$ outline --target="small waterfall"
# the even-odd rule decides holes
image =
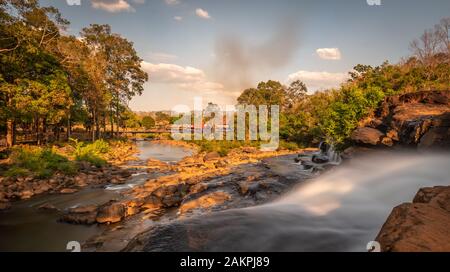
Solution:
[[[340,154],[335,150],[334,146],[323,141],[318,145],[319,151],[309,155],[301,154],[296,158],[296,162],[298,162],[305,170],[309,170],[312,168],[321,168],[322,165],[339,165],[342,161]]]

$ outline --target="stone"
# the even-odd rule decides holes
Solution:
[[[222,191],[219,191],[204,195],[196,199],[191,200],[184,203],[180,206],[180,213],[183,214],[189,211],[196,209],[209,209],[216,206],[221,205],[232,198],[231,197],[228,193]]]
[[[325,155],[321,155],[321,154],[319,155],[313,155],[311,159],[312,162],[320,164],[329,162],[329,158]]]
[[[209,161],[216,160],[220,159],[220,154],[217,152],[210,152],[206,154],[203,158],[203,159],[205,162]]]
[[[97,211],[98,207],[95,205],[87,205],[89,206],[84,206],[72,208],[69,209],[68,212],[63,215],[60,219],[61,222],[64,222],[74,224],[83,224],[90,225],[96,223]]]
[[[32,197],[33,195],[34,197],[34,194],[32,190],[25,190],[20,193],[20,198],[23,199],[28,199]]]
[[[103,207],[99,209],[96,219],[97,223],[115,223],[119,222],[124,219],[124,218],[126,214],[126,210],[124,205],[120,203],[115,203],[117,204],[108,205]]]
[[[400,251],[404,252],[415,251],[421,252],[426,251],[430,251],[434,252],[439,251],[450,251],[450,214],[450,186],[437,186],[435,187],[421,188],[415,196],[412,203],[404,203],[394,208],[377,236],[376,241],[380,242],[383,251]]]
[[[53,205],[49,203],[45,203],[41,205],[38,208],[38,210],[45,211],[57,211],[58,209]]]
[[[388,146],[390,147],[394,145],[394,143],[392,139],[388,137],[384,137],[381,142],[383,145]]]
[[[382,132],[377,129],[372,128],[368,127],[361,127],[363,128],[358,128],[352,133],[351,138],[354,142],[361,143],[373,145],[378,145],[381,141],[381,140],[384,135]]]
[[[60,193],[63,194],[72,194],[78,192],[78,190],[74,188],[64,188],[60,190]]]
[[[404,203],[394,209],[383,226],[375,240],[379,242],[383,251],[411,252],[438,251],[450,251],[450,217],[449,213],[444,210],[420,203]]]
[[[388,131],[386,135],[386,136],[390,138],[394,141],[399,141],[399,139],[398,132],[396,130],[392,129]]]

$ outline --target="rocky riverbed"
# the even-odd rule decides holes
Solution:
[[[148,161],[149,166],[148,171],[152,172],[167,173],[161,177],[149,180],[143,184],[123,193],[123,199],[89,212],[69,211],[68,216],[74,216],[74,221],[78,221],[77,216],[82,216],[88,218],[101,218],[100,223],[119,223],[102,234],[89,240],[85,246],[85,250],[106,251],[115,251],[123,249],[132,238],[142,231],[161,222],[180,220],[223,210],[253,206],[267,202],[276,198],[303,179],[311,178],[314,174],[309,171],[305,172],[294,161],[298,154],[291,151],[261,152],[254,148],[242,148],[231,151],[226,157],[220,157],[216,152],[200,153],[182,160],[176,164],[168,164],[152,159]],[[301,151],[305,154],[317,152],[316,148]]]
[[[42,178],[31,176],[7,177],[0,176],[0,211],[11,208],[11,203],[15,201],[24,200],[43,194],[72,194],[88,187],[96,187],[103,186],[107,184],[123,184],[130,178],[133,173],[132,169],[126,166],[127,161],[135,160],[138,151],[132,143],[123,144],[118,147],[112,147],[112,151],[108,155],[107,164],[100,166],[95,166],[87,162],[77,162],[77,173],[74,175],[68,175],[61,173],[57,173],[49,178]],[[8,162],[1,162],[7,167]]]

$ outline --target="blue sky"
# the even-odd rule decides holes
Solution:
[[[58,8],[71,23],[69,33],[76,35],[84,27],[91,23],[110,24],[115,32],[133,41],[140,56],[144,59],[143,68],[151,75],[143,95],[132,100],[130,104],[132,109],[145,111],[169,109],[178,104],[192,105],[193,96],[202,96],[205,103],[210,101],[222,104],[234,104],[236,97],[244,88],[256,85],[259,81],[271,79],[278,80],[286,84],[297,78],[304,80],[311,91],[336,86],[345,78],[347,74],[357,63],[379,65],[385,60],[395,63],[409,54],[409,43],[426,29],[434,26],[441,18],[450,16],[450,0],[381,0],[381,6],[369,6],[366,0],[335,1],[331,0],[139,0],[80,0],[82,5],[68,5],[66,0],[41,0],[41,6],[52,5]]]

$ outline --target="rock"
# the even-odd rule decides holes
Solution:
[[[72,194],[78,192],[78,190],[73,188],[64,188],[60,190],[60,193],[63,194]]]
[[[396,130],[392,129],[388,131],[386,135],[386,136],[390,138],[394,141],[399,141],[399,139],[398,132]]]
[[[318,155],[313,155],[311,161],[312,159],[312,162],[321,164],[322,163],[326,163],[330,160],[329,159],[326,155],[321,155],[322,154]]]
[[[6,202],[0,202],[0,211],[7,210],[11,208],[11,204]]]
[[[394,143],[391,138],[387,137],[384,137],[381,142],[383,145],[388,146],[390,147],[394,145]]]
[[[127,183],[126,182],[126,180],[116,177],[113,178],[109,180],[111,181],[108,181],[112,184],[118,185],[123,184]]]
[[[37,186],[36,187],[35,189],[34,187],[34,194],[39,194],[50,191],[53,188],[46,182],[39,182]]]
[[[158,209],[162,206],[162,202],[161,202],[160,198],[157,197],[153,195],[150,195],[144,199],[144,203],[140,206],[144,209]]]
[[[392,251],[409,252],[414,251],[418,252],[429,251],[450,251],[450,218],[449,213],[441,209],[424,204],[417,203],[417,204],[406,203],[394,208],[375,240],[381,244],[382,251]]]
[[[260,188],[260,184],[256,182],[255,183],[247,181],[243,181],[238,183],[239,187],[239,190],[242,195],[246,195],[248,194],[252,195],[256,193],[259,189]]]
[[[258,152],[258,149],[254,147],[243,147],[241,148],[242,152],[250,154],[253,154]]]
[[[231,197],[228,193],[220,191],[217,191],[200,197],[182,204],[180,208],[180,213],[183,214],[189,211],[196,209],[208,209],[222,204],[227,201],[231,199]]]
[[[49,203],[45,203],[41,205],[38,208],[38,210],[47,211],[57,211],[58,209],[53,205]]]
[[[354,142],[361,143],[373,145],[378,145],[381,141],[381,140],[384,135],[382,132],[377,129],[372,128],[368,127],[361,127],[363,128],[358,128],[352,133],[351,138]]]
[[[31,198],[34,194],[32,190],[25,190],[20,193],[20,198],[23,199],[27,199]]]
[[[380,242],[383,251],[450,251],[450,214],[450,186],[439,186],[431,188],[424,188],[420,189],[414,198],[413,203],[405,203],[394,208],[377,236],[376,241]]]
[[[443,149],[441,148],[448,149],[450,146],[450,127],[433,127],[428,130],[422,137],[418,145],[418,148],[423,150],[424,149]]]
[[[210,152],[206,154],[203,158],[203,159],[205,162],[209,161],[216,160],[220,159],[220,154],[217,152]]]
[[[111,205],[105,206],[99,209],[96,219],[97,223],[114,223],[119,222],[125,217],[126,213],[125,206],[120,203],[116,203]]]
[[[83,224],[90,225],[96,223],[97,211],[98,207],[94,205],[87,205],[89,206],[84,206],[72,208],[69,209],[67,213],[63,215],[60,219],[61,222],[64,222],[74,224]]]

